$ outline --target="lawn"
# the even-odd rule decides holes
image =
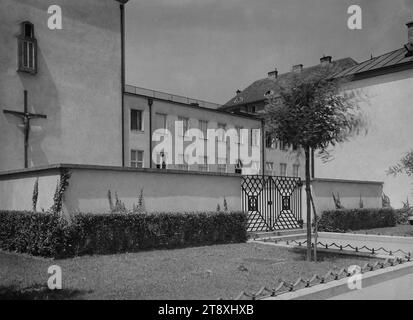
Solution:
[[[280,277],[292,281],[300,277],[310,277],[315,273],[324,274],[330,269],[336,269],[355,264],[361,265],[370,260],[364,258],[320,253],[322,262],[316,263],[305,262],[304,251],[259,244],[248,243],[242,244],[221,245],[170,250],[163,250],[103,256],[86,256],[62,260],[53,260],[0,252],[0,299],[10,298],[63,299],[215,299],[219,298],[230,299],[238,295],[242,290],[255,291],[264,285],[271,286],[275,285]],[[63,291],[51,294],[44,287],[48,279],[47,268],[53,264],[61,266],[63,275]]]
[[[364,230],[354,231],[354,233],[371,234],[381,235],[398,236],[403,236],[412,237],[413,235],[413,225],[408,224],[410,225],[398,225],[394,227],[379,228]]]

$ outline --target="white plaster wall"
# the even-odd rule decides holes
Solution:
[[[317,212],[317,214],[321,214],[325,210],[335,209],[335,205],[332,194],[339,195],[341,203],[346,209],[359,208],[360,198],[362,199],[364,208],[381,208],[382,206],[381,198],[382,190],[382,184],[372,182],[370,183],[361,181],[361,182],[325,180],[317,180],[317,179],[312,182],[312,188],[314,200]]]
[[[47,210],[50,209],[53,204],[53,198],[57,184],[60,178],[60,173],[57,171],[52,171],[47,173],[35,173],[23,174],[6,177],[0,177],[0,209],[9,210],[32,210],[32,199],[35,181],[36,181],[37,176],[39,180],[38,185],[38,194],[37,211]]]
[[[409,70],[363,80],[352,82],[349,89],[359,89],[367,101],[360,102],[360,106],[367,116],[370,122],[368,136],[360,136],[335,148],[333,155],[334,159],[330,162],[323,164],[320,159],[316,159],[316,177],[323,178],[336,178],[384,181],[384,192],[389,196],[394,207],[401,207],[408,196],[412,200],[413,192],[412,179],[405,176],[394,177],[386,175],[386,170],[391,166],[397,163],[404,154],[413,148],[413,70]]]
[[[32,125],[37,128],[31,132],[30,140],[29,161],[30,166],[41,166],[49,164],[66,163],[112,165],[121,165],[121,47],[119,2],[112,0],[87,0],[79,1],[57,0],[0,0],[0,108],[23,111],[23,89],[29,90],[29,111],[46,114],[48,119],[32,120]],[[23,131],[18,126],[21,120],[0,111],[0,171],[4,170],[19,169],[23,167]],[[20,22],[30,20],[34,25],[38,46],[38,73],[34,75],[17,72],[17,36],[20,32]],[[47,10],[50,5],[60,5],[62,10],[62,30],[49,30],[46,23],[49,17]]]
[[[125,204],[128,209],[132,209],[133,204],[137,204],[140,191],[143,187],[146,208],[148,212],[167,211],[171,212],[182,211],[216,211],[218,202],[223,209],[223,201],[225,196],[229,210],[241,210],[241,200],[240,177],[196,174],[186,173],[171,173],[149,172],[133,170],[128,171],[108,170],[73,169],[65,197],[65,207],[70,213],[75,211],[104,213],[109,211],[109,204],[107,196],[108,190],[111,190],[112,196],[117,192],[118,196]]]

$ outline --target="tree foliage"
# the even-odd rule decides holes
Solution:
[[[386,173],[394,175],[402,174],[406,174],[411,177],[413,176],[413,150],[411,150],[411,151],[405,154],[399,162],[395,165],[389,168],[388,172]]]
[[[328,76],[335,72],[334,67],[325,66],[310,72],[292,74],[289,79],[279,86],[277,94],[270,97],[266,108],[266,117],[267,131],[275,137],[289,144],[317,150],[323,159],[327,160],[330,155],[328,148],[337,144],[347,141],[350,137],[360,133],[362,129],[367,129],[367,123],[358,105],[361,97],[355,90],[345,91],[341,89],[350,79],[332,79]]]

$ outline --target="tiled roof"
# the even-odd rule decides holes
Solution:
[[[404,47],[394,51],[378,56],[346,69],[333,75],[333,77],[338,77],[349,76],[360,75],[364,73],[368,73],[385,69],[391,68],[413,62],[413,55],[410,56],[406,55],[409,51]]]
[[[268,78],[261,79],[254,82],[249,86],[234,97],[224,105],[220,109],[228,109],[240,105],[245,105],[245,104],[263,101],[266,99],[265,94],[270,92],[272,93],[276,93],[282,85],[292,77],[294,73],[289,71],[288,73],[280,74],[276,79],[267,77]],[[337,60],[331,62],[333,66],[333,70],[337,71],[341,71],[350,67],[357,65],[357,62],[350,58],[346,58]],[[302,69],[301,73],[310,75],[314,72],[321,68],[321,64]]]

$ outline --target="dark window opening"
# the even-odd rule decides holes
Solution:
[[[142,111],[140,110],[131,109],[131,130],[142,131],[143,131],[142,118]]]
[[[25,72],[33,74],[37,73],[37,41],[34,36],[34,25],[27,21],[26,21],[21,24],[21,33],[18,37],[18,71]]]

